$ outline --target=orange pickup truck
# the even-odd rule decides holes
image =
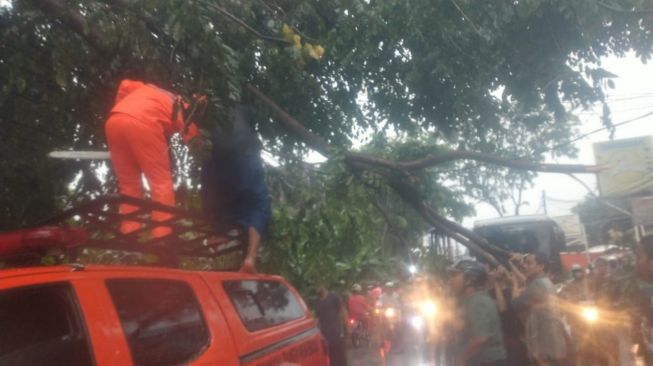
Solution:
[[[74,261],[51,266],[34,266],[0,269],[0,366],[42,365],[109,366],[240,365],[264,366],[281,365],[328,366],[327,347],[301,296],[282,277],[232,272],[192,271],[154,266],[87,265]],[[33,232],[0,234],[0,257],[3,249],[11,247],[11,255],[24,254],[20,252],[21,242],[26,250],[32,252],[54,247],[71,247],[70,242],[66,243],[67,231],[41,230],[37,241]],[[77,234],[74,245],[82,245]]]

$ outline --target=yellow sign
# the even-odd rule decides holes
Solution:
[[[597,143],[593,144],[596,163],[602,169],[598,175],[599,189],[602,196],[626,196],[639,193],[653,191],[653,140],[650,136],[624,139]]]

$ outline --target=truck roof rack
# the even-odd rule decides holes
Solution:
[[[70,209],[37,224],[30,228],[0,234],[0,258],[6,262],[19,258],[41,255],[52,249],[61,249],[71,261],[76,261],[80,251],[85,248],[152,254],[156,255],[159,265],[177,267],[180,263],[180,257],[190,257],[210,259],[217,259],[235,255],[243,255],[245,250],[244,231],[235,225],[233,229],[223,233],[216,233],[202,215],[192,211],[121,195],[110,195],[97,198]],[[121,233],[120,228],[121,221],[133,221],[141,224],[141,229],[128,233]],[[165,226],[170,228],[170,233],[164,237],[156,238],[150,236],[150,231],[157,226]],[[172,214],[170,219],[163,221],[152,221],[151,211],[158,211]],[[129,204],[136,210],[128,214],[119,214],[118,207],[122,204]],[[224,263],[222,270],[230,270],[238,268],[240,262],[230,264]]]

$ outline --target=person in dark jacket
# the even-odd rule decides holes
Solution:
[[[232,111],[230,132],[224,128],[216,130],[213,139],[213,149],[209,158],[202,167],[202,202],[204,211],[218,233],[228,232],[236,225],[243,229],[247,238],[247,252],[240,271],[254,273],[258,248],[266,232],[271,216],[270,204],[261,155],[261,144],[254,129],[253,114],[249,108],[243,105],[236,105]]]
[[[347,366],[344,337],[343,334],[346,330],[345,326],[347,316],[340,298],[335,293],[328,291],[325,285],[320,285],[317,289],[318,298],[315,304],[315,312],[320,329],[328,345],[330,362],[330,366]]]

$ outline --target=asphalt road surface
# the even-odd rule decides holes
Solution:
[[[408,352],[402,352],[388,355],[384,363],[380,355],[378,348],[373,346],[367,347],[353,348],[350,346],[347,353],[348,366],[436,366],[434,362],[429,363],[421,362],[415,358],[415,354]],[[630,362],[620,366],[646,366],[641,358],[635,358],[632,363]],[[443,365],[436,365],[439,366],[445,366]]]
[[[379,349],[373,346],[368,347],[362,346],[358,348],[354,348],[350,346],[347,353],[348,366],[435,366],[434,362],[428,363],[418,358],[419,356],[416,352],[406,350],[402,352],[391,352],[385,359],[385,363],[382,358]]]

